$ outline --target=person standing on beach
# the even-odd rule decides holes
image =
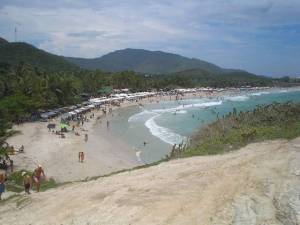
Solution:
[[[43,169],[41,165],[39,165],[38,168],[35,169],[33,174],[33,178],[36,188],[37,192],[41,191],[40,190],[40,186],[42,181],[42,179],[46,179],[46,177]]]
[[[10,165],[11,173],[13,173],[14,166],[13,161],[14,160],[10,159],[9,160]]]
[[[109,121],[107,121],[107,128],[109,128]]]
[[[1,197],[4,192],[5,192],[5,173],[0,173],[0,199],[1,201]]]
[[[27,172],[22,172],[23,180],[23,182],[25,193],[30,194],[32,193],[30,193],[30,189],[32,186],[32,181],[31,177],[27,174],[25,173]]]
[[[80,159],[82,163],[83,163],[85,155],[84,156],[84,152],[81,152],[81,154]]]
[[[81,160],[81,156],[82,152],[79,152],[78,157],[79,159],[79,163]]]
[[[89,141],[88,140],[88,134],[85,134],[85,142]]]

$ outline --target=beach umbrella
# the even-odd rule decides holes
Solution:
[[[68,125],[64,123],[60,123],[60,128],[62,129],[66,128],[64,129],[67,129],[70,127]]]

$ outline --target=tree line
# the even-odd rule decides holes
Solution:
[[[132,91],[140,91],[168,89],[179,87],[197,87],[202,86],[223,87],[227,86],[236,87],[243,85],[259,86],[272,85],[271,79],[255,77],[240,76],[236,74],[223,76],[217,75],[214,76],[205,74],[191,75],[183,73],[168,75],[145,75],[136,73],[132,71],[128,71],[113,73],[103,72],[98,70],[94,71],[83,70],[71,71],[49,71],[23,63],[14,66],[2,63],[0,66],[0,137],[4,136],[6,130],[10,128],[13,122],[27,120],[37,115],[40,110],[46,110],[63,106],[77,104],[82,101],[82,93],[93,96],[98,95],[99,89],[106,86],[110,86],[117,89],[128,88]]]

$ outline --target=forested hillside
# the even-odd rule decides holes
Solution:
[[[15,42],[11,43],[1,38],[0,41],[0,63],[4,63],[12,65],[17,65],[21,62],[30,64],[33,66],[44,68],[44,69],[54,71],[66,71],[79,69],[80,68],[68,61],[63,57],[55,55],[39,49],[29,44],[21,42]]]
[[[167,76],[171,80],[177,78],[189,83],[189,85],[197,84],[204,87],[208,86],[217,87],[229,87],[250,86],[267,86],[273,84],[273,79],[268,77],[260,76],[255,75],[241,70],[228,70],[220,74],[216,73],[212,73],[202,69],[190,69],[192,70],[180,71],[182,72],[173,73]]]
[[[100,69],[106,71],[115,72],[127,70],[131,70],[137,72],[145,74],[165,74],[177,72],[190,69],[200,68],[212,73],[221,73],[227,71],[211,63],[198,59],[189,58],[181,56],[176,54],[168,53],[160,51],[151,51],[140,49],[124,49],[122,50],[115,51],[101,57],[92,59],[74,58],[66,58],[71,62],[76,64],[82,68],[89,69]]]

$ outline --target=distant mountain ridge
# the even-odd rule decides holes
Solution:
[[[126,70],[130,70],[141,73],[156,74],[166,74],[178,72],[191,69],[203,69],[209,72],[214,73],[223,73],[227,70],[208,62],[199,59],[191,58],[184,57],[176,54],[159,51],[152,51],[141,49],[134,49],[126,48],[128,49],[119,50],[109,53],[101,57],[97,58],[89,59],[68,57],[66,59],[82,68],[91,70],[100,69],[106,71],[113,72],[117,72]]]
[[[247,73],[246,71],[231,69],[225,69],[211,63],[199,59],[186,57],[176,54],[159,51],[152,51],[141,49],[131,49],[129,48],[112,52],[97,58],[90,59],[60,56],[46,52],[31,45],[23,42],[9,42],[0,37],[0,63],[12,65],[16,65],[21,62],[27,63],[37,67],[53,71],[72,71],[81,69],[94,70],[98,69],[107,72],[133,71],[144,74],[170,74],[192,70],[204,71],[212,75],[232,73],[238,72]]]
[[[22,62],[30,64],[34,66],[49,70],[56,71],[67,71],[79,69],[79,67],[65,59],[65,57],[55,55],[39,49],[27,43],[21,42],[9,42],[2,38],[0,38],[0,63],[3,63],[11,65],[16,65]]]

